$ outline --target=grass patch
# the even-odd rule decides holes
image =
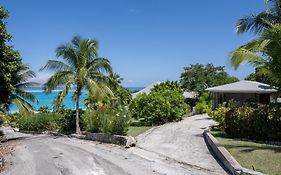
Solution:
[[[224,134],[218,131],[213,131],[211,132],[216,138],[231,154],[243,167],[254,170],[264,173],[272,175],[280,175],[281,169],[281,146],[277,146],[265,144],[263,144],[247,141],[242,141],[238,139],[234,139],[226,138]]]
[[[153,127],[151,126],[130,126],[127,133],[128,136],[132,136],[135,137],[142,133],[143,133]]]

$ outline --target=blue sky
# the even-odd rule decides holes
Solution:
[[[2,0],[1,4],[10,12],[7,29],[13,36],[12,44],[21,54],[25,63],[36,71],[49,59],[55,59],[54,51],[59,44],[67,42],[76,34],[86,37],[98,39],[100,46],[99,52],[100,56],[107,57],[112,63],[114,70],[124,78],[123,86],[145,86],[156,81],[171,80],[178,80],[184,66],[197,63],[221,65],[226,65],[227,72],[242,79],[248,74],[252,72],[253,68],[243,65],[239,70],[233,71],[226,61],[230,51],[253,38],[253,35],[247,34],[237,36],[234,31],[234,26],[237,19],[251,13],[257,13],[265,8],[263,0],[198,0],[194,1],[188,0],[68,0]],[[47,72],[38,73],[37,81],[43,82],[51,74]]]

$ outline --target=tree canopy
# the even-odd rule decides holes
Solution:
[[[198,92],[200,94],[207,88],[215,86],[221,85],[238,81],[237,77],[229,76],[225,71],[223,66],[217,66],[217,67],[211,64],[204,65],[200,64],[193,64],[187,67],[184,67],[184,71],[181,75],[180,79],[180,83],[183,89],[186,90]]]

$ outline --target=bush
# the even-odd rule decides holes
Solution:
[[[197,112],[201,114],[202,113],[210,113],[211,111],[211,105],[212,105],[211,101],[211,97],[209,93],[205,92],[206,93],[202,93],[198,100],[198,101],[195,106]]]
[[[49,113],[50,111],[49,107],[47,106],[40,106],[37,111],[43,113]]]
[[[117,97],[117,104],[122,105],[120,106],[129,105],[132,100],[132,95],[130,91],[127,89],[122,87],[116,92],[115,96]]]
[[[61,109],[58,113],[60,114],[59,124],[60,123],[59,131],[66,134],[75,133],[76,129],[76,110],[66,109],[62,110]],[[83,130],[83,125],[81,117],[83,115],[84,111],[81,109],[79,109],[80,118],[80,122],[79,122],[81,130],[82,128]]]
[[[208,113],[208,114],[214,121],[218,122],[220,128],[224,129],[225,127],[225,120],[227,112],[229,112],[230,108],[228,107],[226,107],[226,103],[223,104],[215,110]]]
[[[103,111],[99,111],[87,110],[83,116],[82,116],[84,128],[87,132],[98,133],[102,132],[103,133],[113,134],[122,135],[126,135],[130,122],[130,116],[127,110],[123,109],[107,109]]]
[[[59,121],[61,116],[59,114],[53,113],[37,113],[29,116],[24,116],[19,119],[19,129],[21,130],[32,131],[36,131],[40,132],[45,131],[54,131],[59,129]]]
[[[19,121],[22,116],[20,113],[12,113],[14,114],[9,114],[6,116],[7,122],[7,124],[14,128],[18,127],[18,125]]]
[[[131,103],[129,107],[133,117],[137,119],[142,119],[144,125],[153,125],[162,124],[168,122],[176,121],[181,119],[183,115],[187,113],[189,109],[189,107],[184,101],[184,99],[183,94],[177,91],[169,90],[162,90],[160,91],[153,91],[149,94],[141,94],[136,97]]]
[[[0,112],[0,125],[5,124],[3,123],[7,122],[6,115],[4,113]]]
[[[236,108],[231,109],[226,115],[225,122],[225,130],[226,134],[232,137],[245,138],[253,139],[258,140],[266,140],[281,141],[281,108],[280,104],[260,105],[254,104],[252,105],[246,105]]]

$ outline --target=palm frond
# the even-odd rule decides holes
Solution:
[[[97,58],[92,61],[89,65],[88,69],[92,72],[101,72],[110,73],[108,74],[113,73],[112,70],[111,64],[109,60],[105,58],[100,58],[102,57],[98,58]]]
[[[14,96],[13,99],[14,103],[20,111],[28,113],[33,111],[33,106],[28,102],[19,96]]]
[[[54,60],[48,60],[48,61],[44,66],[39,69],[39,71],[45,70],[60,71],[70,71],[71,69],[71,67],[63,62],[62,61]]]
[[[66,60],[69,65],[74,68],[77,68],[78,67],[79,59],[78,61],[78,56],[77,52],[73,46],[69,44],[63,44],[59,46],[56,50],[56,55],[57,57],[61,57],[65,60]]]
[[[245,63],[251,64],[256,66],[264,64],[265,62],[264,58],[256,53],[251,51],[244,48],[240,48],[235,50],[231,53],[230,58],[231,59],[229,59],[232,66],[236,69],[244,62]]]
[[[36,77],[36,75],[34,71],[28,70],[26,71],[21,72],[18,76],[18,80],[21,82],[27,82],[28,80],[28,79]]]
[[[61,105],[63,102],[65,97],[68,93],[72,86],[73,86],[74,82],[75,81],[71,80],[67,82],[64,87],[62,91],[61,90],[53,103],[55,109],[58,109]]]
[[[238,20],[235,27],[236,29],[236,33],[239,34],[241,34],[250,31],[256,34],[260,34],[266,28],[271,28],[274,24],[272,20],[270,19],[275,18],[271,13],[264,11],[257,15],[251,14],[253,15],[246,16]]]
[[[16,88],[25,88],[33,86],[37,86],[41,84],[37,82],[22,82],[20,83],[19,83],[13,86]]]
[[[18,96],[20,96],[24,99],[29,100],[29,101],[38,103],[39,102],[37,98],[33,93],[25,91],[21,89],[16,89],[15,92],[17,95]]]
[[[50,77],[44,85],[44,88],[45,92],[49,93],[50,92],[57,87],[61,85],[63,85],[69,81],[74,79],[74,77],[73,72],[69,71],[61,71],[56,73],[51,77]]]

